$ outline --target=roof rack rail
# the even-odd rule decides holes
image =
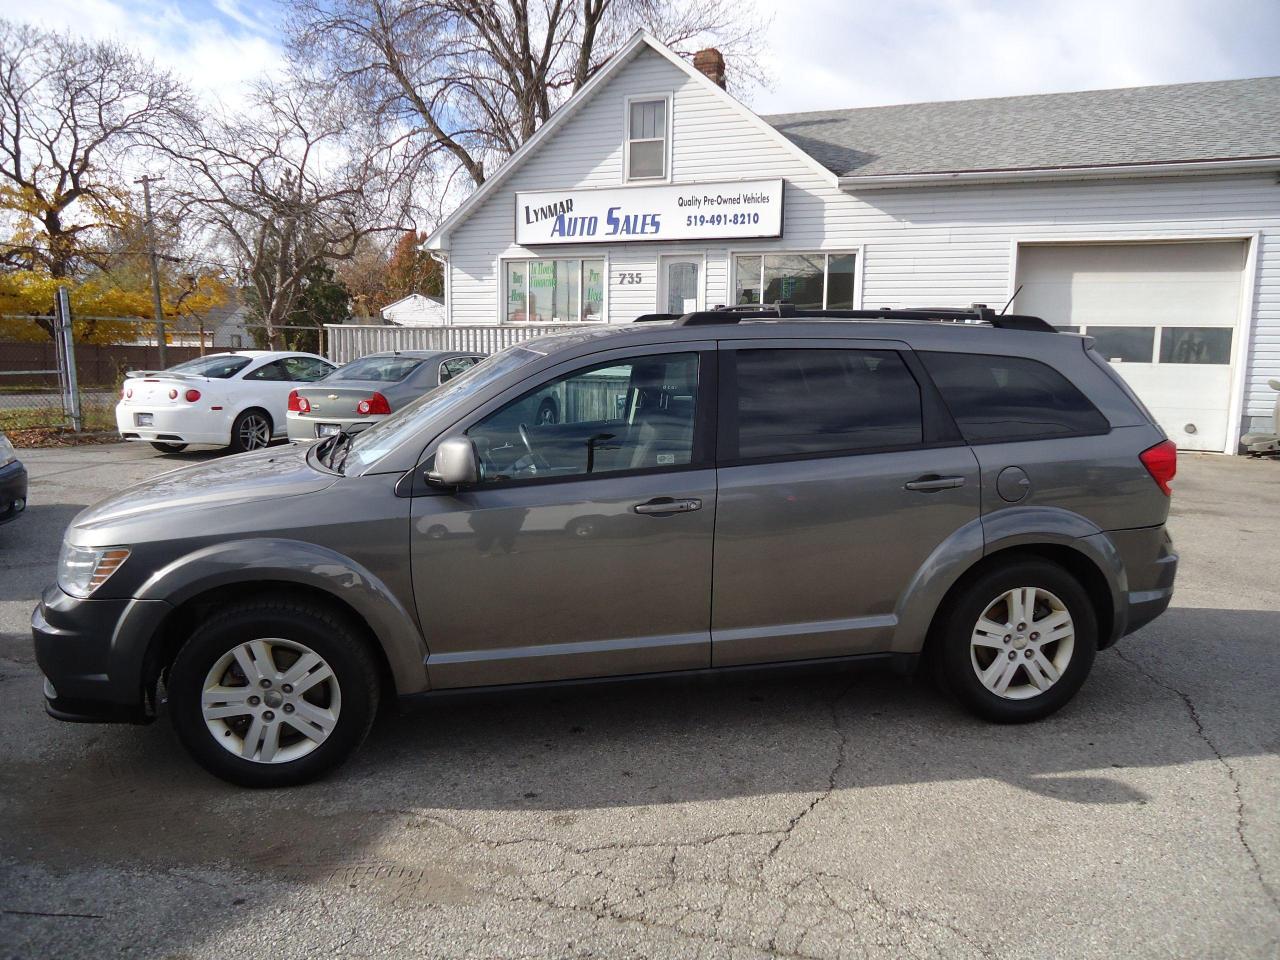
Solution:
[[[1015,314],[999,314],[985,304],[973,304],[968,307],[934,307],[882,308],[877,310],[801,309],[786,301],[773,303],[727,306],[717,306],[714,310],[693,312],[677,317],[667,314],[648,314],[644,319],[672,319],[677,326],[727,325],[749,320],[767,320],[790,319],[800,320],[919,321],[984,324],[1001,329],[1056,333],[1055,328],[1039,317]]]

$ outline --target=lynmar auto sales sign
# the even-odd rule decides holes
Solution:
[[[516,243],[522,245],[594,243],[704,239],[731,239],[780,237],[782,233],[783,180],[768,180],[664,185],[607,189],[586,189],[516,193]]]

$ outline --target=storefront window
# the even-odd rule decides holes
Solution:
[[[603,320],[604,286],[604,260],[586,260],[582,262],[583,280],[583,305],[582,320]]]
[[[521,261],[507,261],[505,276],[506,322],[568,322],[603,319],[604,289],[604,260],[541,259]]]
[[[506,287],[507,291],[506,300],[506,321],[511,322],[518,322],[527,320],[526,309],[527,295],[526,276],[526,263],[518,261],[511,261],[506,264]]]
[[[856,254],[799,253],[735,256],[734,274],[735,282],[734,300],[738,304],[788,302],[801,309],[850,309],[854,308]]]
[[[736,258],[735,304],[760,304],[762,258],[757,256],[744,256]]]

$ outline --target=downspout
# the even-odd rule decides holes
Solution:
[[[451,289],[451,272],[449,268],[448,254],[437,250],[432,250],[428,253],[432,259],[441,264],[444,276],[444,296],[446,316],[445,325],[449,326],[453,325]]]

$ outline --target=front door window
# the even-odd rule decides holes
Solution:
[[[606,474],[620,471],[683,467],[693,462],[696,395],[698,382],[698,354],[691,352],[653,355],[599,364],[556,378],[509,403],[467,430],[481,458],[484,480],[493,481]]]

